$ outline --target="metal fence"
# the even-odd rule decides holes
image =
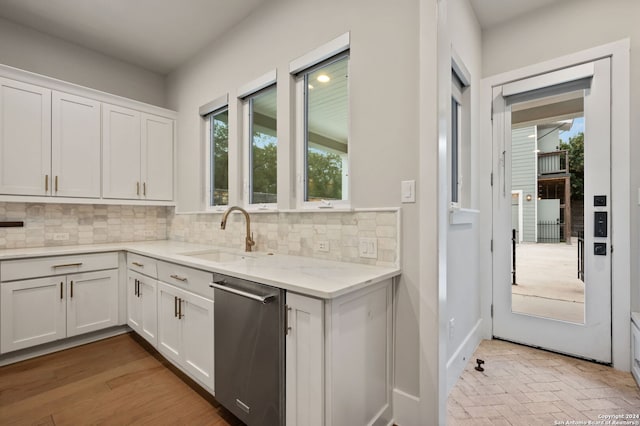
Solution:
[[[558,243],[565,240],[564,231],[564,223],[557,221],[542,221],[538,223],[538,234],[537,243]]]

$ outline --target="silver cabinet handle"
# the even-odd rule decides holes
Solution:
[[[292,310],[291,306],[285,305],[285,335],[288,335],[291,330],[292,332],[292,328],[290,325],[290,321],[289,319],[290,313]]]
[[[132,265],[140,267],[144,267],[144,265],[138,262],[132,262]]]
[[[57,265],[53,265],[52,268],[73,267],[71,266],[80,266],[84,263],[80,262],[76,262],[78,263],[61,264]]]
[[[188,278],[186,277],[182,277],[178,275],[174,274],[173,273],[170,277],[176,280],[178,280],[184,282],[188,280]]]
[[[268,303],[270,299],[277,297],[273,294],[262,296],[254,294],[237,289],[226,286],[226,281],[214,282],[210,284],[210,287],[235,294],[241,296],[254,300],[258,301],[264,304]]]

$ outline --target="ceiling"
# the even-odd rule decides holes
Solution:
[[[138,66],[163,75],[170,72],[218,37],[249,15],[256,8],[270,0],[0,0],[0,17]],[[483,29],[491,27],[561,0],[470,0]]]
[[[163,75],[171,71],[251,13],[254,9],[268,0],[76,0],[0,0],[0,17],[99,52]]]
[[[480,25],[484,29],[503,23],[527,13],[564,0],[469,0],[475,12]]]

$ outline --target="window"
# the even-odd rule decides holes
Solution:
[[[304,203],[326,207],[346,202],[349,198],[349,139],[348,76],[349,52],[344,52],[298,74],[298,83],[301,87],[303,102],[302,109],[303,117],[302,154],[300,171],[302,186],[299,196]]]
[[[224,107],[206,116],[208,120],[209,140],[208,148],[209,178],[207,188],[209,206],[219,206],[228,205],[229,201],[229,178],[228,173],[229,169],[228,152],[228,108]]]
[[[256,204],[266,208],[268,204],[275,206],[277,202],[277,121],[276,86],[272,85],[244,98],[247,121],[246,131],[247,153],[247,170],[245,174],[246,182],[246,196],[247,204]]]
[[[470,146],[470,97],[469,76],[468,72],[459,59],[454,56],[452,60],[451,110],[450,159],[450,203],[452,208],[470,207],[471,197],[469,179],[471,171]]]

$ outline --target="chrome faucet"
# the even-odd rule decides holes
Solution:
[[[235,210],[243,213],[245,217],[246,223],[245,252],[251,252],[255,242],[253,239],[253,235],[250,229],[250,217],[246,210],[240,207],[236,206],[232,206],[227,209],[224,213],[222,219],[220,227],[223,230],[225,230],[227,220],[229,213]]]

